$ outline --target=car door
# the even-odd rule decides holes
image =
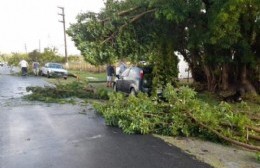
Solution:
[[[129,68],[125,70],[122,74],[117,80],[116,83],[117,89],[118,91],[122,91],[125,92],[125,89],[124,82],[128,75],[130,70],[130,68]]]
[[[125,78],[123,82],[124,86],[124,90],[125,92],[130,93],[131,86],[132,88],[133,86],[136,90],[135,85],[135,73],[136,75],[135,70],[135,68],[133,68],[135,67],[131,68],[128,74]]]
[[[43,75],[47,75],[47,71],[48,63],[46,64],[42,67],[42,73]]]
[[[131,68],[126,69],[122,74],[121,77],[121,84],[120,88],[121,86],[121,91],[128,93],[129,87],[129,81],[128,83],[129,78],[129,74],[131,70]]]
[[[138,91],[138,89],[139,89],[137,85],[138,85],[138,80],[137,78],[139,70],[137,67],[132,67],[128,73],[128,74],[125,78],[123,82],[124,87],[124,91],[128,93],[130,93],[131,88],[133,87],[136,90],[134,91]]]

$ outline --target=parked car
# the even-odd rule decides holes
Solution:
[[[113,87],[114,91],[119,91],[134,95],[141,91],[142,92],[149,94],[151,94],[152,88],[152,68],[150,67],[132,67],[128,68],[123,72],[121,76],[117,77],[116,78],[113,84]]]
[[[68,71],[67,70],[63,68],[63,65],[59,63],[55,63],[49,62],[50,63],[46,63],[42,68],[41,66],[40,73],[43,76],[47,76],[48,78],[53,77],[64,77],[62,78],[67,79],[68,73]]]
[[[0,62],[0,66],[4,66],[4,62]]]

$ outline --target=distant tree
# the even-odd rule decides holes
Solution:
[[[41,58],[41,53],[37,50],[33,50],[32,52],[28,53],[28,56],[31,62],[38,61],[39,62]]]
[[[65,58],[58,55],[57,50],[56,48],[45,48],[43,52],[44,53],[41,53],[40,59],[39,59],[41,63],[52,62],[56,62],[63,63],[65,62]]]
[[[28,61],[29,59],[28,54],[22,53],[12,53],[11,56],[8,56],[7,59],[9,65],[11,65],[18,66],[19,62],[23,59]]]
[[[69,55],[68,59],[70,63],[71,62],[79,62],[81,60],[82,56],[76,55]]]
[[[2,62],[6,61],[6,55],[4,54],[0,54],[0,61]]]

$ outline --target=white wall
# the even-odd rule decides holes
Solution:
[[[183,56],[178,54],[178,56],[179,60],[180,60],[178,65],[179,71],[178,78],[188,78],[188,70],[187,72],[188,68],[188,65],[186,61],[185,62]],[[191,73],[189,73],[189,77],[191,77]]]

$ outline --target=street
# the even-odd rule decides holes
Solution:
[[[31,76],[25,77],[10,75],[7,67],[0,67],[0,164],[0,168],[187,168],[194,167],[199,168],[204,167],[206,168],[210,166],[197,160],[183,152],[179,149],[164,142],[160,139],[156,138],[151,135],[129,135],[123,134],[121,130],[117,128],[106,126],[102,117],[97,114],[91,105],[53,104],[48,104],[40,102],[29,102],[22,99],[22,96],[27,94],[26,89],[27,86],[45,86],[49,84],[43,80],[45,78]]]

